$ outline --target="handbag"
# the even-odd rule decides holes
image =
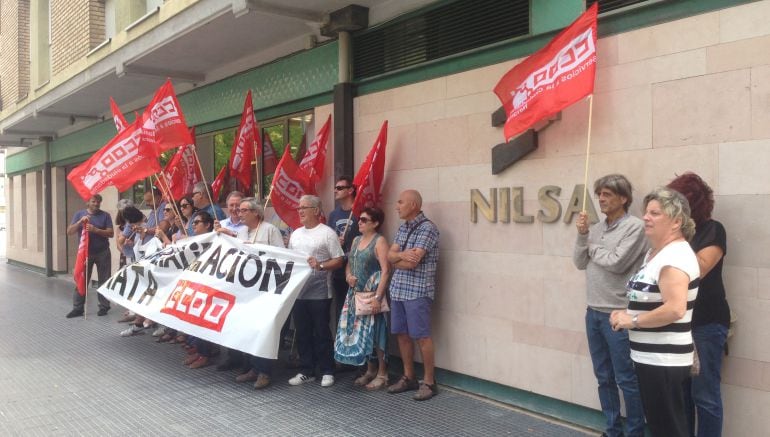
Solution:
[[[370,276],[365,285],[363,291],[354,292],[355,306],[355,313],[357,317],[374,314],[373,313],[371,302],[375,299],[376,291],[380,281],[381,275],[381,271],[377,271]],[[390,310],[387,298],[384,295],[380,303],[380,312],[384,313],[390,311]]]

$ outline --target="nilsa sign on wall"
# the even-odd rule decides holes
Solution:
[[[97,291],[112,301],[153,321],[188,334],[234,349],[265,358],[277,358],[281,329],[290,312],[296,298],[311,272],[305,256],[293,251],[259,244],[245,244],[231,237],[211,233],[188,238],[149,255],[119,270]]]

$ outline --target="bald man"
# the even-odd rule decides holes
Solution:
[[[396,207],[399,217],[405,221],[399,228],[393,244],[388,253],[388,261],[394,265],[394,271],[390,286],[391,300],[391,332],[396,335],[404,369],[404,376],[397,382],[387,388],[389,393],[400,393],[410,390],[418,390],[412,399],[419,400],[427,400],[438,394],[434,374],[434,347],[431,335],[431,310],[435,294],[436,272],[439,254],[439,231],[435,224],[426,218],[422,211],[422,197],[417,190],[406,190],[400,194]],[[423,360],[424,378],[419,384],[416,378],[413,359],[415,341],[420,349]]]

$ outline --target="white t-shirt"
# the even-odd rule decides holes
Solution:
[[[292,234],[289,243],[289,249],[295,250],[315,259],[320,263],[336,258],[343,257],[344,253],[341,247],[336,233],[329,227],[323,224],[319,224],[310,230],[304,227],[295,230]],[[297,299],[315,300],[328,299],[332,297],[328,271],[313,271]]]
[[[698,291],[700,271],[696,256],[687,241],[677,241],[667,245],[653,258],[649,259],[649,251],[639,271],[631,277],[627,285],[629,301],[628,314],[640,314],[654,310],[663,304],[658,282],[661,270],[667,266],[673,267],[687,274],[690,280],[687,297],[687,310],[684,317],[663,327],[653,328],[641,328],[629,330],[629,336],[632,360],[639,363],[658,366],[690,366],[693,362],[693,343],[691,331],[692,310]]]
[[[247,243],[255,243],[264,244],[272,246],[284,248],[285,247],[281,233],[277,227],[270,223],[263,221],[256,228],[252,229],[245,228],[246,232],[238,231],[238,238]]]

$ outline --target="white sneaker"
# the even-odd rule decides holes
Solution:
[[[159,337],[165,334],[166,330],[166,329],[164,326],[160,325],[158,327],[152,334],[153,337]]]
[[[143,332],[144,328],[140,326],[132,325],[131,326],[123,331],[119,332],[122,337],[127,337],[139,334],[143,334]]]
[[[328,387],[332,386],[335,382],[334,376],[332,375],[323,375],[321,382],[321,386],[324,387]]]
[[[310,382],[315,381],[315,377],[311,376],[307,376],[301,373],[298,373],[295,377],[291,378],[288,382],[290,385],[295,386],[301,385]]]

